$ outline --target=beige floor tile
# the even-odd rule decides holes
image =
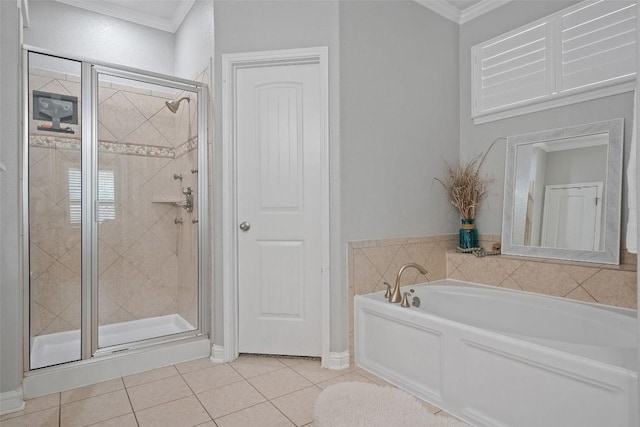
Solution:
[[[208,421],[208,422],[201,424],[195,427],[217,427],[215,423],[212,421]]]
[[[59,407],[55,407],[24,415],[0,421],[0,427],[55,427],[59,426]]]
[[[171,366],[165,367],[151,370],[144,372],[123,377],[124,383],[127,388],[129,388],[148,383],[167,378],[179,375],[179,374],[175,367]]]
[[[182,363],[175,365],[175,368],[182,374],[198,370],[220,365],[219,363],[215,363],[210,360],[210,358],[202,358],[196,359],[191,361]]]
[[[210,417],[198,401],[195,396],[190,396],[185,398],[173,401],[157,406],[136,412],[137,419],[140,427],[151,426],[158,427],[165,426],[169,427],[182,426],[195,426],[210,421]]]
[[[98,423],[90,425],[92,427],[139,427],[134,414],[130,413],[119,417],[114,418]]]
[[[296,356],[284,356],[277,359],[281,361],[281,362],[288,366],[293,366],[302,363],[313,361],[320,363],[320,359],[318,358],[302,357],[301,355],[300,357]]]
[[[194,393],[199,393],[219,387],[244,380],[235,370],[226,364],[221,364],[182,375],[191,388]]]
[[[198,394],[198,398],[209,414],[213,419],[218,418],[249,407],[265,401],[265,398],[252,386],[246,381],[243,381],[220,387]]]
[[[229,364],[245,378],[249,378],[275,371],[276,370],[285,368],[287,366],[277,358],[273,357],[269,357],[252,355],[242,355]]]
[[[109,393],[67,404],[61,406],[61,420],[60,424],[62,427],[83,426],[107,420],[132,412],[132,409],[126,391],[121,390]]]
[[[263,403],[214,420],[218,427],[254,427],[258,426],[263,427],[288,427],[295,426],[269,402]]]
[[[316,386],[312,386],[280,397],[276,399],[272,400],[272,404],[276,406],[279,410],[297,426],[303,426],[313,421],[313,411],[316,399],[322,390]]]
[[[363,369],[359,368],[354,368],[353,373],[360,375],[367,379],[373,383],[383,386],[388,387],[395,387],[394,385],[375,375]]]
[[[104,394],[124,389],[124,386],[121,378],[115,379],[73,389],[69,391],[62,392],[60,398],[61,404],[65,404]]]
[[[320,388],[324,389],[331,385],[332,385],[344,382],[356,382],[371,383],[375,383],[368,379],[363,376],[356,373],[349,373],[344,375],[337,377],[331,379],[317,384]]]
[[[135,411],[141,410],[189,396],[193,394],[191,390],[181,376],[176,376],[133,387],[127,389],[131,403]]]
[[[418,398],[418,400],[427,411],[432,414],[437,414],[435,413],[441,412],[441,408],[438,407],[429,403]]]
[[[331,370],[326,368],[322,368],[319,361],[314,361],[310,360],[292,366],[293,371],[294,370],[314,384],[322,382],[344,375],[350,371],[349,369],[343,370]]]
[[[272,399],[312,385],[310,382],[296,372],[289,368],[287,368],[248,379],[251,384],[268,399]]]
[[[11,413],[0,416],[0,422],[11,418],[14,418],[32,413],[51,408],[58,407],[60,403],[60,393],[53,393],[48,395],[32,399],[26,400],[26,404],[24,410]]]

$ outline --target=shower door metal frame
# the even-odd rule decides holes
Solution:
[[[125,354],[128,350],[135,351],[158,344],[210,335],[209,290],[204,284],[210,283],[208,264],[211,260],[207,236],[209,224],[208,211],[209,198],[208,171],[208,138],[207,129],[208,84],[162,74],[54,52],[32,46],[22,45],[22,101],[23,119],[21,189],[22,226],[23,288],[24,292],[23,301],[24,338],[23,365],[26,374],[60,369],[70,364],[89,363],[98,358],[116,353]],[[164,86],[196,93],[198,97],[197,115],[198,191],[198,305],[198,325],[196,330],[98,349],[98,208],[97,204],[98,184],[98,73]],[[81,356],[79,360],[32,370],[30,366],[31,347],[30,326],[30,258],[29,177],[29,53],[40,54],[81,63],[81,98],[82,102],[81,147],[82,180],[81,293]]]

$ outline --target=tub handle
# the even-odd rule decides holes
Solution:
[[[404,292],[403,297],[401,302],[401,306],[404,307],[409,307],[411,306],[408,299],[410,294],[410,292]]]
[[[386,287],[386,290],[385,295],[384,295],[387,300],[390,298],[391,294],[391,286],[388,282],[384,281],[383,283]]]

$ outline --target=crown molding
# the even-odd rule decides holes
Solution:
[[[417,3],[456,23],[459,24],[461,14],[459,10],[454,6],[446,1],[440,0],[413,0]]]
[[[20,9],[22,16],[23,29],[24,28],[29,28],[30,26],[29,2],[29,1],[30,0],[21,0],[19,4],[20,4]]]
[[[181,0],[180,5],[175,14],[171,19],[165,19],[149,14],[132,10],[113,4],[109,4],[83,0],[55,0],[55,1],[105,15],[124,20],[163,31],[175,33],[196,0]]]
[[[171,23],[174,29],[175,30],[171,31],[175,33],[180,26],[194,4],[197,0],[182,0],[180,3],[171,20]]]
[[[417,3],[460,25],[478,17],[505,4],[513,0],[483,0],[476,4],[461,11],[447,1],[443,0],[413,0]]]
[[[478,3],[465,9],[461,12],[459,24],[463,24],[495,9],[512,1],[513,0],[483,0]]]

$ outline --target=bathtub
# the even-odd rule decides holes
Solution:
[[[412,287],[421,301],[420,307],[403,308],[398,304],[389,304],[381,293],[355,296],[355,361],[358,366],[476,426],[517,427],[638,426],[638,371],[636,311],[572,301],[446,279]]]

